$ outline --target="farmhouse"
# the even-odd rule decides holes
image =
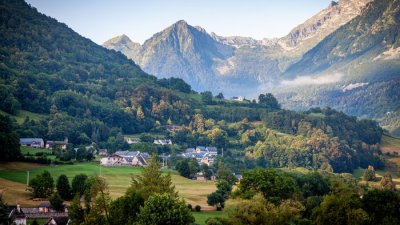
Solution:
[[[26,146],[34,148],[44,148],[44,142],[42,138],[20,138],[20,143],[22,146]]]
[[[68,138],[64,138],[66,139],[63,141],[52,141],[50,140],[46,141],[46,149],[52,149],[56,146],[60,146],[61,148],[61,149],[65,150],[67,147],[68,142]]]
[[[103,157],[101,158],[100,163],[101,165],[106,166],[147,166],[148,164],[148,160],[150,159],[150,155],[147,153],[142,153],[139,151],[129,152],[131,151],[118,151],[113,154],[109,156]]]

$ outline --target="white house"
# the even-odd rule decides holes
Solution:
[[[117,166],[130,165],[128,160],[127,159],[127,158],[122,157],[116,154],[112,154],[112,155],[106,157],[102,157],[100,161],[101,165],[108,166]]]
[[[111,155],[106,157],[102,157],[100,161],[100,164],[104,166],[147,166],[148,164],[148,160],[150,159],[150,155],[147,153],[142,153],[138,151],[131,152],[129,151],[117,151],[117,152]]]
[[[172,141],[169,139],[167,140],[154,140],[154,142],[153,143],[157,145],[172,145]]]

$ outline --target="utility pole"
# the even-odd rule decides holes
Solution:
[[[28,170],[27,172],[27,183],[26,190],[28,190],[29,184],[29,176],[30,174]]]

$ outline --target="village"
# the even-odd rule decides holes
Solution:
[[[63,225],[72,224],[68,216],[68,205],[64,205],[64,209],[62,212],[54,210],[51,205],[47,200],[46,202],[42,202],[35,207],[20,207],[19,204],[9,209],[10,212],[9,217],[13,218],[13,222],[18,225],[26,225],[28,221],[36,220],[45,221],[44,225]],[[88,146],[84,146],[85,149],[91,151],[96,155],[94,161],[98,161],[99,165],[105,167],[147,167],[152,155],[146,152],[126,150],[119,150],[114,152],[110,152],[106,149],[96,149],[96,143]],[[212,166],[218,154],[218,148],[211,146],[197,146],[192,148],[188,148],[182,151],[178,156],[183,159],[193,159],[197,162],[199,166],[203,165]],[[69,143],[67,137],[62,141],[45,140],[42,138],[20,138],[20,145],[31,149],[35,149],[39,152],[41,150],[53,150],[57,149],[66,150],[68,146],[73,144]],[[168,163],[170,155],[162,154],[158,156],[162,169],[170,168]],[[155,139],[151,144],[158,146],[164,146],[173,145],[172,140],[168,139]],[[134,146],[142,141],[138,138],[134,137],[127,137],[123,140],[128,144]],[[196,173],[193,179],[198,180],[206,180],[202,171]],[[171,126],[167,129],[179,129],[179,126]],[[216,180],[214,175],[212,172],[211,180]],[[74,151],[80,149],[75,147]]]

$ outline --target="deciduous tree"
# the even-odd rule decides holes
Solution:
[[[193,216],[191,212],[183,201],[179,201],[174,197],[168,194],[154,194],[148,198],[144,206],[140,211],[138,218],[137,224],[142,225],[162,225],[166,224],[175,225],[187,225],[192,223],[195,221]]]
[[[30,186],[32,189],[33,196],[39,198],[44,198],[49,197],[53,193],[54,185],[54,181],[50,173],[46,170],[42,172],[44,173],[39,174],[34,178],[30,181]]]

